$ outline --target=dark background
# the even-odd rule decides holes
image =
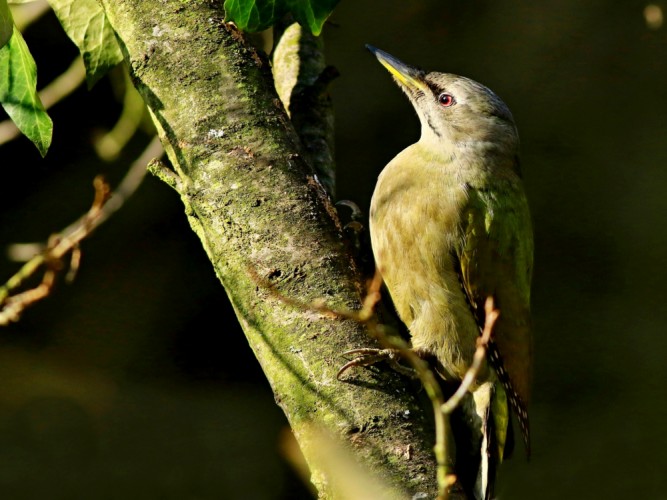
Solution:
[[[417,117],[385,71],[362,47],[369,42],[414,65],[470,76],[495,90],[512,109],[521,134],[523,172],[534,219],[536,256],[533,303],[536,338],[536,372],[531,416],[535,451],[529,464],[518,455],[504,466],[499,495],[510,499],[615,498],[667,498],[667,383],[666,231],[667,197],[667,30],[648,27],[642,1],[563,0],[542,2],[343,0],[325,31],[328,61],[342,72],[332,88],[337,118],[338,195],[367,207],[377,174],[388,160],[419,136]],[[286,423],[228,305],[227,300],[195,235],[189,230],[178,195],[150,176],[127,205],[83,244],[83,264],[74,285],[59,284],[52,297],[28,310],[20,322],[0,331],[0,494],[5,498],[247,498],[270,499],[308,498],[278,452],[279,433]],[[50,111],[55,124],[53,145],[45,161],[24,137],[0,148],[0,245],[43,240],[87,210],[92,196],[91,178],[103,172],[114,184],[148,141],[148,134],[139,133],[116,162],[101,163],[90,144],[95,132],[112,126],[121,110],[107,78],[89,92],[83,87]],[[67,67],[77,53],[50,13],[28,29],[25,35],[38,64],[41,87]],[[0,282],[8,278],[19,265],[0,259]]]

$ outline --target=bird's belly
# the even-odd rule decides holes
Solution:
[[[465,201],[465,192],[461,187],[460,192],[440,197],[436,200],[413,196],[409,189],[381,204],[373,203],[370,229],[372,244],[377,266],[383,277],[399,315],[411,333],[413,348],[421,354],[435,356],[450,377],[460,379],[471,363],[479,331],[463,291],[455,264],[455,246],[460,243],[459,218],[459,206]]]

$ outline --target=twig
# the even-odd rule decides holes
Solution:
[[[122,150],[132,138],[141,124],[145,114],[145,105],[143,100],[131,81],[127,69],[122,67],[124,89],[122,113],[111,130],[94,138],[93,145],[98,156],[105,161],[111,161],[116,159]]]
[[[132,165],[116,190],[112,194],[107,183],[99,176],[94,179],[95,197],[90,210],[60,233],[52,236],[43,252],[34,256],[13,276],[0,289],[0,325],[6,325],[10,322],[18,320],[22,312],[30,305],[48,296],[54,284],[57,272],[63,268],[62,260],[67,254],[71,254],[68,277],[71,281],[79,266],[81,256],[79,245],[82,240],[87,237],[112,214],[120,208],[128,197],[135,192],[145,175],[146,165],[152,157],[162,155],[162,149],[159,140],[156,136],[143,153]],[[37,287],[14,295],[9,295],[29,278],[35,275],[43,265],[46,269],[41,282]]]
[[[128,171],[114,192],[111,198],[100,215],[101,219],[98,223],[98,225],[105,221],[111,215],[116,211],[121,208],[125,201],[132,196],[143,180],[147,171],[146,167],[153,159],[162,157],[164,151],[158,136],[154,136],[150,143],[137,159],[133,162]]]
[[[494,326],[500,314],[499,310],[495,309],[493,296],[489,296],[486,300],[485,305],[485,325],[481,335],[477,340],[477,347],[472,362],[456,392],[441,406],[441,411],[446,414],[450,414],[460,403],[460,402],[469,390],[472,384],[476,379],[479,371],[486,357],[487,347],[492,335]]]
[[[50,7],[46,0],[39,0],[35,1],[30,1],[25,3],[13,4],[11,8],[15,26],[22,32],[29,26],[36,21],[50,9]]]
[[[22,267],[0,290],[0,303],[4,306],[0,312],[0,325],[6,325],[10,322],[18,320],[22,312],[30,305],[48,296],[54,285],[56,272],[62,267],[62,259],[67,253],[77,246],[82,239],[89,235],[93,227],[93,222],[98,216],[109,197],[110,192],[108,184],[99,176],[94,179],[95,197],[92,205],[88,212],[81,218],[75,226],[70,226],[72,230],[50,237],[46,250],[42,253],[35,256]],[[10,297],[10,293],[36,272],[43,265],[47,268],[41,282],[36,288],[34,288]]]

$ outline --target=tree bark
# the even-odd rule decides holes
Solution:
[[[222,2],[167,0],[101,0],[120,41],[135,84],[150,109],[162,141],[178,177],[177,187],[193,230],[197,233],[232,303],[249,342],[266,375],[311,468],[312,480],[323,498],[337,498],[339,477],[318,463],[319,428],[342,438],[359,462],[393,489],[390,495],[398,498],[423,492],[432,499],[436,492],[431,428],[415,394],[398,376],[388,371],[355,370],[352,384],[335,380],[345,350],[374,344],[360,324],[293,305],[321,300],[334,309],[358,310],[363,292],[361,278],[345,247],[341,228],[329,197],[303,158],[299,141],[274,89],[268,58],[254,49],[234,26],[223,23]],[[234,352],[219,353],[221,363]],[[225,334],[222,321],[216,334]]]

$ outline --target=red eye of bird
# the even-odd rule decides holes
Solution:
[[[447,93],[443,93],[438,96],[438,100],[440,104],[444,107],[448,107],[453,105],[455,102],[454,98],[451,94]]]

